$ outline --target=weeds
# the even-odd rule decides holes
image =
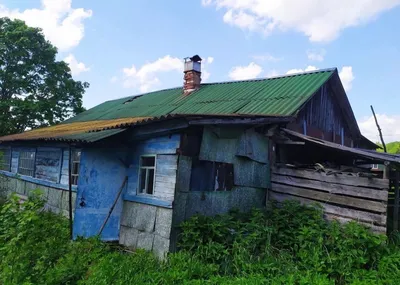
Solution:
[[[0,208],[0,284],[78,284],[82,285],[103,284],[281,284],[397,284],[400,279],[400,264],[399,235],[392,235],[388,241],[385,236],[373,234],[361,225],[354,223],[349,223],[343,226],[336,223],[326,223],[322,217],[321,207],[305,207],[293,202],[286,203],[281,206],[274,204],[266,210],[255,210],[246,214],[233,211],[229,214],[215,217],[196,216],[182,224],[182,233],[180,239],[180,252],[169,254],[167,260],[161,261],[148,252],[139,249],[132,255],[113,250],[107,245],[96,239],[69,241],[68,224],[66,218],[42,211],[43,203],[39,195],[33,195],[27,202],[20,204],[17,198],[12,198]]]

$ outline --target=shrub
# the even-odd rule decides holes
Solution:
[[[60,216],[55,215],[42,211],[44,204],[39,191],[35,191],[34,195],[21,205],[18,197],[14,196],[2,207],[0,214],[0,239],[2,242],[0,245],[0,280],[5,284],[22,284],[25,282],[36,282],[45,273],[47,269],[55,264],[59,258],[67,252],[69,242],[68,227],[65,219]]]
[[[400,279],[400,251],[398,245],[400,239],[395,235],[388,241],[384,236],[374,234],[364,227],[354,222],[343,225],[336,223],[328,223],[323,220],[321,208],[317,206],[305,207],[293,202],[281,205],[273,204],[266,210],[254,210],[249,213],[240,213],[236,211],[215,217],[196,216],[183,223],[180,244],[181,252],[169,254],[165,260],[159,260],[151,253],[139,249],[132,254],[116,250],[97,239],[80,239],[73,242],[69,241],[68,221],[61,216],[43,212],[43,202],[37,193],[21,205],[17,197],[12,197],[0,210],[0,284],[79,284],[83,285],[100,284],[298,284],[397,284]]]

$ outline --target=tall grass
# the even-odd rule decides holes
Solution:
[[[39,196],[34,196],[22,205],[14,197],[0,208],[0,284],[167,284],[398,284],[400,279],[400,251],[395,242],[391,243],[383,236],[373,234],[365,228],[355,223],[350,223],[344,226],[334,223],[327,223],[323,220],[321,208],[315,207],[305,207],[293,202],[280,205],[272,205],[267,211],[255,210],[247,214],[234,211],[229,214],[211,218],[202,216],[196,216],[182,224],[182,233],[180,239],[180,251],[169,255],[163,262],[148,252],[138,249],[133,255],[114,249],[96,239],[69,241],[68,223],[63,217],[43,212],[43,202]]]

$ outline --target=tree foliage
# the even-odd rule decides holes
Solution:
[[[387,150],[388,153],[393,154],[400,154],[400,142],[391,142],[386,144]],[[382,149],[378,149],[378,151],[383,152],[383,148],[381,143],[377,143],[378,145],[382,147]]]
[[[30,128],[55,124],[82,111],[82,96],[89,85],[87,82],[76,81],[72,78],[70,69],[65,62],[56,60],[57,48],[44,38],[41,29],[28,27],[23,21],[0,17],[0,135],[4,135],[23,131]]]

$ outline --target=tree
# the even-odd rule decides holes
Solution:
[[[57,48],[45,39],[41,29],[29,27],[22,21],[5,18],[0,18],[0,136],[24,131],[28,129],[55,124],[83,111],[82,102],[82,97],[85,91],[90,85],[86,82],[76,81],[72,78],[70,69],[65,62],[56,60]]]

